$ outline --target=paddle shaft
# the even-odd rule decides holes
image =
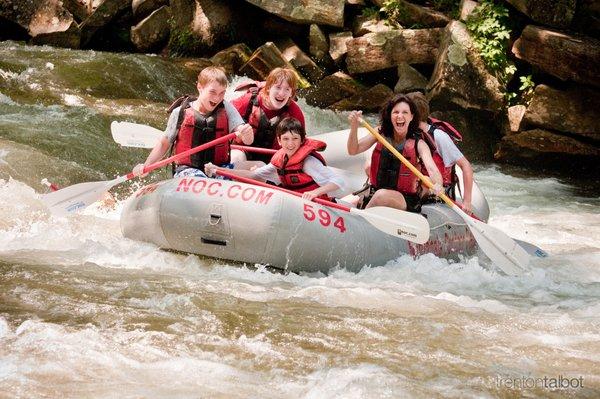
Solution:
[[[144,174],[156,169],[162,167],[185,157],[196,153],[203,150],[217,145],[221,143],[226,142],[232,139],[236,136],[236,133],[229,133],[229,134],[216,139],[209,142],[190,149],[162,160],[149,165],[145,165],[143,169],[142,174]],[[136,176],[131,172],[127,175],[127,179],[130,179]]]
[[[302,197],[301,193],[290,190],[280,187],[269,184],[253,179],[244,177],[228,172],[221,170],[217,170],[216,174],[246,183],[260,186],[284,192],[298,197]],[[322,205],[341,210],[348,212],[350,212],[350,208],[336,203],[319,198],[314,198],[313,201]]]
[[[233,149],[250,152],[265,154],[273,154],[278,151],[277,150],[273,149],[258,147],[247,146],[241,145],[232,144],[231,147]]]

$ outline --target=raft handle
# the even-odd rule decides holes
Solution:
[[[209,239],[201,237],[201,242],[204,244],[209,244],[213,245],[226,246],[227,244],[227,242],[225,241]]]
[[[221,219],[221,215],[215,214],[210,214],[209,225],[213,226],[217,225],[220,221]]]

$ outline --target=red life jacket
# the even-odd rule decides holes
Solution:
[[[421,191],[421,186],[419,178],[412,173],[399,159],[380,143],[377,143],[371,157],[370,180],[372,186],[376,189],[392,189],[408,195],[419,195]],[[405,141],[401,153],[411,164],[422,172],[424,168],[421,162],[416,149],[418,140],[410,138]]]
[[[280,147],[276,139],[275,129],[280,120],[288,116],[288,105],[286,105],[278,111],[276,116],[269,120],[259,104],[258,96],[265,85],[264,81],[259,82],[255,81],[242,84],[236,87],[235,91],[239,91],[246,90],[251,96],[245,112],[242,116],[245,121],[252,126],[254,134],[254,140],[251,146],[266,148],[279,149]]]
[[[219,104],[210,115],[204,116],[194,110],[190,106],[190,102],[195,99],[187,97],[182,100],[177,123],[178,134],[175,143],[175,155],[180,153],[226,135],[229,133],[228,118],[223,103]],[[203,169],[206,163],[211,162],[217,165],[228,163],[230,159],[229,154],[230,148],[228,143],[223,143],[218,145],[176,161],[179,164],[188,166],[199,169]]]
[[[435,129],[439,129],[448,134],[455,144],[457,142],[462,141],[462,135],[450,123],[429,117],[427,121],[430,126],[428,132],[421,132],[424,140],[425,140],[432,150],[432,158],[442,176],[444,187],[448,188],[454,185],[458,180],[455,170],[455,166],[446,167],[441,156],[438,152],[435,144],[434,133]],[[424,174],[428,176],[428,172],[425,169]]]
[[[321,151],[325,149],[326,143],[316,140],[306,139],[302,146],[285,162],[286,154],[284,149],[278,150],[273,156],[270,162],[277,168],[277,172],[281,182],[282,187],[298,192],[302,193],[316,189],[320,187],[313,179],[312,177],[303,171],[303,166],[306,159],[310,154],[326,165],[324,158],[316,151]],[[329,200],[330,198],[325,194],[318,197]]]

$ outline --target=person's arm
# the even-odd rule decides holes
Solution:
[[[241,141],[243,144],[248,145],[252,144],[254,137],[252,128],[249,124],[245,123],[237,109],[233,105],[227,101],[224,101],[224,105],[225,111],[227,115],[230,132],[236,132],[236,137],[235,141],[239,143]]]
[[[180,107],[176,107],[170,114],[164,134],[150,152],[145,162],[137,165],[133,169],[134,176],[141,176],[144,166],[154,163],[162,159],[172,143],[173,143],[177,134],[177,121],[179,114]]]
[[[313,199],[324,194],[328,194],[341,189],[345,185],[343,178],[338,175],[329,168],[321,163],[319,160],[312,156],[309,156],[305,161],[303,167],[303,171],[312,177],[313,179],[320,187],[316,189],[303,193],[303,198],[309,200]]]
[[[456,165],[460,167],[462,172],[463,178],[463,187],[464,187],[462,207],[465,212],[470,213],[472,209],[472,201],[473,175],[473,170],[471,164],[464,156],[456,162]]]
[[[366,136],[359,140],[357,135],[358,129],[362,115],[362,111],[351,111],[348,117],[350,124],[350,132],[348,136],[347,146],[347,150],[349,155],[356,155],[366,151],[376,142],[376,139],[370,135]]]
[[[207,176],[212,177],[215,175],[216,171],[220,170],[225,171],[234,175],[248,178],[258,180],[264,181],[268,180],[273,182],[279,185],[280,182],[275,166],[269,163],[258,168],[254,170],[234,169],[225,168],[217,166],[211,163],[207,163],[205,166],[205,172]]]
[[[430,181],[433,183],[434,187],[431,191],[437,194],[443,192],[443,180],[440,172],[433,160],[431,152],[428,145],[422,140],[419,140],[418,145],[418,152],[421,159],[428,173]]]

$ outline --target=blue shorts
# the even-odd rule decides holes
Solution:
[[[199,169],[183,165],[181,165],[176,168],[175,174],[174,172],[174,177],[201,177],[208,178],[204,171]],[[231,163],[227,163],[219,166],[229,169],[233,169],[234,165]],[[224,178],[217,175],[213,178],[222,179]]]

